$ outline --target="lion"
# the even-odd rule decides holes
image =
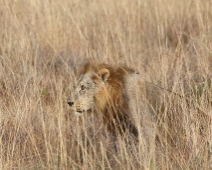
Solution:
[[[103,124],[107,127],[108,130],[114,134],[119,134],[124,135],[126,131],[133,135],[137,138],[139,134],[139,128],[141,124],[146,127],[150,125],[153,117],[148,103],[146,99],[146,90],[145,81],[142,81],[141,77],[138,72],[133,69],[129,68],[125,66],[120,66],[116,67],[108,64],[103,63],[87,62],[79,69],[77,77],[77,84],[75,89],[69,97],[67,103],[71,106],[71,110],[77,115],[90,114],[92,113],[102,115]]]

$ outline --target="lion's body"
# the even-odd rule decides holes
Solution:
[[[149,162],[154,157],[153,153],[156,141],[161,148],[165,147],[165,150],[175,148],[180,149],[184,152],[186,147],[192,145],[191,134],[194,130],[199,131],[199,139],[202,139],[211,134],[211,117],[207,115],[188,100],[185,97],[159,86],[144,81],[142,77],[132,69],[125,67],[114,67],[106,64],[86,63],[79,71],[77,85],[74,91],[68,99],[68,103],[71,107],[73,112],[79,115],[93,113],[102,116],[103,122],[110,132],[114,133],[118,133],[123,136],[125,132],[129,132],[135,136],[142,144],[144,152],[144,158]],[[196,125],[194,119],[202,123]],[[198,117],[203,114],[203,119]]]
[[[113,67],[106,64],[87,63],[79,70],[78,79],[78,83],[73,94],[72,94],[68,100],[70,105],[72,106],[72,110],[81,115],[81,114],[85,112],[89,113],[92,112],[95,114],[101,114],[103,118],[103,122],[107,127],[109,131],[113,132],[117,132],[123,135],[126,129],[137,137],[138,135],[138,124],[145,124],[146,119],[150,120],[152,115],[151,115],[148,104],[146,101],[146,95],[145,82],[141,78],[139,74],[132,69],[125,67]]]

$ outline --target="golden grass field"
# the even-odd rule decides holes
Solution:
[[[180,170],[212,169],[212,138],[211,133],[212,95],[211,86],[212,64],[212,2],[208,0],[161,0],[141,1],[123,0],[116,1],[110,0],[43,0],[0,0],[0,140],[0,169],[5,170],[18,169],[22,170],[59,169],[80,169],[84,170],[95,169],[119,170],[140,169],[148,169],[163,170],[167,169]],[[129,136],[128,146],[119,136],[116,140],[103,127],[99,118],[85,116],[80,118],[72,114],[66,100],[75,82],[74,72],[83,61],[90,59],[115,65],[124,64],[137,70],[150,82],[179,94],[184,97],[180,98],[171,92],[168,97],[167,106],[163,113],[156,113],[161,116],[157,123],[160,134],[155,142],[156,146],[150,162],[146,158],[147,152],[142,142],[135,143]],[[190,103],[188,108],[185,99]]]

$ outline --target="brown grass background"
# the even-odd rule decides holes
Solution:
[[[15,169],[27,170],[44,169],[140,169],[212,169],[211,146],[211,127],[209,119],[211,118],[211,100],[212,46],[212,2],[208,0],[150,0],[120,0],[116,1],[110,0],[43,0],[0,0],[0,169],[6,170]],[[157,113],[161,116],[158,122],[161,134],[156,142],[156,148],[150,161],[145,159],[147,152],[141,142],[135,145],[131,139],[130,145],[126,145],[121,138],[115,140],[102,126],[100,118],[88,117],[78,118],[70,112],[66,99],[70,93],[75,82],[74,70],[85,60],[93,59],[115,65],[124,64],[138,70],[146,80],[178,93],[188,99],[192,106],[188,108],[184,101],[170,93],[168,97],[173,100],[166,101],[168,106],[163,113]],[[205,114],[199,114],[196,109],[201,108]],[[181,111],[177,111],[179,106]]]

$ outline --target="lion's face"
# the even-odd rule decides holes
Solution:
[[[105,69],[102,70],[104,71],[103,73],[101,69],[100,72],[96,73],[91,72],[80,76],[78,80],[77,85],[72,93],[69,97],[67,102],[71,107],[72,111],[78,115],[82,115],[84,113],[93,111],[95,104],[96,97],[99,91],[104,85],[106,81],[106,79],[109,75],[109,74],[108,70]]]
[[[81,115],[85,112],[90,112],[92,109],[93,104],[94,100],[93,98],[95,95],[96,84],[94,82],[91,77],[91,75],[84,75],[79,78],[77,85],[74,90],[73,92],[68,99],[68,103],[71,107],[72,111],[76,113],[77,115]]]

